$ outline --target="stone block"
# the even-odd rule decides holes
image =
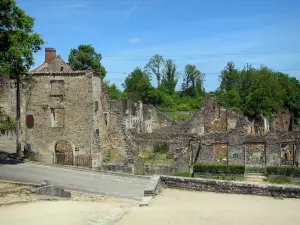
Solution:
[[[62,188],[52,185],[46,185],[48,186],[43,186],[36,189],[35,192],[36,194],[52,196],[56,197],[60,197],[69,198],[71,197],[71,193],[68,191],[66,191]]]

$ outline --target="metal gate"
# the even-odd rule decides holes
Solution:
[[[55,153],[54,156],[54,163],[56,164],[65,165],[69,165],[73,166],[80,167],[92,168],[92,157],[88,155],[84,155],[74,156],[70,154],[60,153]]]

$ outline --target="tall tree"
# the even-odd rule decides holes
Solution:
[[[232,62],[228,62],[224,69],[222,71],[220,77],[221,82],[220,87],[224,92],[227,92],[234,88],[237,90],[240,89],[241,81],[243,80],[241,80],[239,75],[240,75],[239,71],[235,68],[235,64]]]
[[[15,81],[16,87],[16,95],[17,99],[16,104],[16,132],[17,138],[16,145],[16,152],[19,157],[21,153],[21,107],[20,103],[21,97],[20,93],[21,83],[31,77],[28,72],[30,68],[34,63],[34,58],[33,54],[40,50],[41,46],[44,42],[40,35],[33,31],[34,22],[34,18],[29,16],[20,8],[16,4],[15,0],[1,0],[0,3],[0,76],[8,76]]]
[[[128,93],[128,97],[133,99],[136,100],[143,100],[146,98],[148,91],[149,91],[153,89],[149,75],[144,71],[140,68],[138,67],[126,77],[125,81],[122,85],[124,89],[125,90],[123,91]]]
[[[204,88],[203,86],[205,74],[200,72],[196,67],[197,66],[189,64],[185,66],[182,88],[182,90],[183,94],[192,97],[197,97],[203,94],[204,92]]]
[[[157,54],[155,54],[149,61],[146,65],[145,68],[147,71],[155,75],[158,83],[158,87],[160,85],[161,81],[162,70],[164,65],[164,61],[163,57]]]
[[[161,89],[166,91],[169,95],[173,95],[175,93],[175,89],[180,75],[177,71],[176,69],[176,65],[174,61],[170,59],[167,59],[164,64],[163,75],[161,85]]]
[[[91,69],[101,74],[102,77],[105,77],[107,73],[105,69],[101,64],[102,57],[100,53],[97,53],[92,45],[79,45],[77,49],[71,49],[68,59],[69,59],[69,63],[72,69],[75,70],[86,70]]]

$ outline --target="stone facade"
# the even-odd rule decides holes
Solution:
[[[152,106],[140,106],[138,109],[150,114],[145,117],[132,116],[129,112],[129,117],[124,116],[120,118],[126,128],[125,139],[129,137],[131,144],[128,148],[128,150],[136,153],[141,150],[153,151],[155,143],[160,142],[167,142],[169,147],[169,157],[177,159],[184,156],[187,161],[179,161],[187,166],[193,162],[210,163],[245,164],[250,166],[279,165],[297,165],[299,161],[299,144],[300,134],[298,130],[294,130],[290,123],[285,126],[275,126],[274,119],[268,119],[262,115],[261,118],[253,121],[242,115],[231,110],[223,108],[218,105],[214,96],[211,96],[193,116],[192,120],[182,123],[173,121],[169,118],[159,112]],[[287,110],[287,114],[283,115],[278,113],[274,116],[284,121],[283,125],[292,118]],[[128,119],[132,118],[136,122],[137,126],[130,126]],[[152,129],[141,129],[147,125],[152,124]],[[184,152],[190,154],[190,158],[185,156]]]
[[[103,109],[100,101],[101,91],[102,93],[100,76],[92,71],[72,71],[69,65],[64,62],[60,56],[56,55],[55,49],[50,48],[46,48],[45,61],[42,65],[31,71],[32,79],[22,87],[21,100],[22,126],[22,144],[29,138],[35,151],[41,154],[52,154],[56,152],[61,152],[63,148],[73,155],[92,155],[100,161],[100,133],[107,131],[103,129],[104,120]],[[8,92],[4,89],[5,93],[9,93],[10,98],[1,95],[1,102],[5,103],[3,108],[8,108],[7,113],[14,112],[15,98],[13,86]],[[29,117],[33,118],[34,122],[29,128],[27,121]]]

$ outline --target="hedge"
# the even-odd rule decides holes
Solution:
[[[300,169],[299,167],[287,166],[270,166],[266,168],[268,176],[269,175],[278,175],[288,177],[300,177]]]
[[[202,173],[223,174],[244,174],[245,170],[245,166],[243,165],[237,165],[217,164],[206,164],[198,163],[194,165],[194,173]],[[266,175],[276,175],[288,177],[300,177],[300,167],[286,166],[268,166],[264,172]],[[259,167],[257,172],[262,172],[264,171],[258,171],[262,169],[260,168]]]
[[[223,174],[244,174],[245,170],[245,166],[243,165],[236,165],[218,164],[200,164],[200,163],[194,165],[194,173],[204,173]]]

